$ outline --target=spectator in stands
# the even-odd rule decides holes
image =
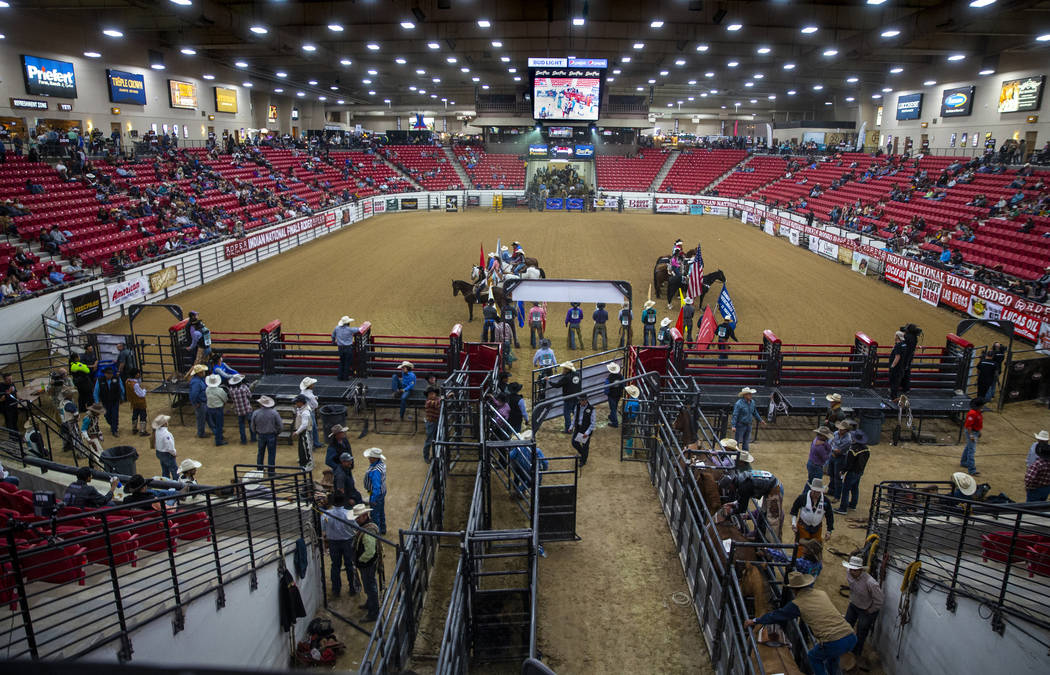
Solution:
[[[67,487],[62,499],[63,505],[71,507],[77,507],[96,508],[112,504],[113,491],[120,483],[118,477],[112,477],[110,481],[111,490],[105,494],[100,493],[90,482],[93,476],[92,471],[89,467],[79,467],[76,472],[76,480]]]
[[[126,505],[155,500],[156,496],[148,490],[148,486],[149,482],[140,474],[136,474],[130,477],[126,485],[126,496],[122,499],[122,504]]]
[[[123,385],[117,377],[113,367],[108,366],[103,369],[103,377],[97,380],[94,387],[93,395],[94,401],[104,407],[106,420],[114,437],[119,437],[119,405],[125,398],[125,393]]]

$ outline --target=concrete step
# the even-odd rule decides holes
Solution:
[[[680,150],[673,150],[658,173],[649,187],[649,192],[655,192],[659,188],[673,166],[680,154]]]
[[[458,160],[450,146],[442,146],[442,150],[451,163],[462,183],[467,189],[473,189],[473,185],[467,173]]]

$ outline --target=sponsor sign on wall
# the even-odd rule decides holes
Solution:
[[[547,154],[547,146],[542,144],[531,144],[529,147],[529,156],[538,156],[545,157]]]
[[[378,214],[379,213],[385,213],[388,202],[381,199],[377,199],[372,201],[373,207],[373,212]]]
[[[851,266],[852,270],[866,276],[868,274],[871,258],[868,256],[854,251]]]
[[[971,84],[970,86],[947,89],[943,91],[942,95],[940,117],[955,117],[970,116],[972,113],[973,99],[975,87]]]
[[[223,113],[238,113],[237,95],[237,91],[233,89],[218,87],[214,87],[215,111]]]
[[[151,292],[155,293],[172,286],[177,283],[178,277],[178,268],[173,266],[164,268],[149,275],[149,283]]]
[[[26,55],[21,55],[26,92],[31,95],[56,96],[66,98],[77,98],[77,90],[73,63]]]
[[[394,198],[390,198],[386,200],[386,212],[395,212],[399,210],[399,203],[398,199]]]
[[[546,198],[545,208],[548,210],[562,210],[564,207],[564,200],[561,198]]]
[[[146,105],[145,83],[143,75],[114,69],[107,69],[107,79],[109,94],[109,100],[114,103]]]
[[[905,94],[899,95],[897,99],[896,116],[896,120],[915,120],[921,118],[923,96],[922,92],[913,94]]]
[[[319,214],[283,225],[266,231],[251,235],[225,245],[224,250],[225,259],[233,258],[253,250],[264,247],[276,242],[323,225],[330,224],[335,220],[335,212],[325,214]]]
[[[1034,111],[1040,108],[1043,89],[1045,82],[1045,75],[1039,75],[1030,77],[1004,81],[1001,86],[998,108],[999,113],[1012,112]]]
[[[636,209],[643,209],[647,210],[652,208],[651,198],[625,198],[625,208]]]
[[[574,149],[574,153],[575,157],[580,158],[588,158],[594,156],[594,145],[575,145]]]
[[[197,88],[194,83],[169,79],[169,96],[170,106],[174,108],[195,109],[198,107],[197,93]]]
[[[16,98],[12,97],[10,100],[12,108],[38,110],[48,110],[48,102],[43,100],[39,100]]]
[[[268,123],[276,123],[278,120],[278,106],[274,105],[268,105],[268,110],[267,119]]]
[[[445,195],[445,211],[449,213],[454,213],[458,212],[458,195]]]
[[[402,198],[400,201],[400,210],[418,210],[418,198]]]
[[[689,214],[691,206],[705,206],[705,201],[699,198],[683,197],[655,197],[656,213],[676,213]]]
[[[101,303],[101,291],[95,290],[70,298],[70,301],[73,312],[74,322],[77,327],[81,327],[87,324],[100,319],[103,317],[103,311]]]
[[[120,305],[142,299],[146,297],[148,289],[148,281],[146,277],[138,277],[114,284],[107,285],[106,288],[110,306]]]

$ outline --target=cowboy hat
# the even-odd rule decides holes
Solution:
[[[684,304],[693,304],[693,298],[688,296],[687,295],[684,299]]]
[[[855,570],[864,569],[865,565],[863,559],[859,556],[852,556],[849,560],[842,563],[843,567],[851,570]]]
[[[1050,441],[1050,433],[1046,430],[1042,430],[1035,434],[1034,433],[1034,438],[1041,441]]]
[[[222,381],[221,376],[214,374],[205,377],[205,382],[208,387],[217,387],[221,385]]]
[[[352,519],[355,519],[372,511],[373,509],[364,504],[357,504],[351,509],[349,513]]]
[[[729,438],[724,438],[719,441],[719,443],[722,447],[724,449],[732,451],[738,451],[739,447],[738,443],[735,439]]]
[[[134,474],[128,479],[126,486],[128,490],[133,492],[141,488],[146,486],[147,482],[143,476],[139,474]]]
[[[409,361],[404,359],[398,367],[400,370],[400,368],[404,368],[406,367],[410,369],[414,369],[414,365]]]
[[[245,472],[241,478],[241,481],[246,492],[250,492],[261,489],[260,485],[253,481],[262,480],[264,477],[263,471],[253,470],[251,471]]]
[[[815,578],[811,575],[807,574],[803,574],[796,571],[791,571],[788,576],[788,580],[786,585],[790,588],[804,588],[810,586],[815,582]]]
[[[666,317],[662,319],[660,323],[661,327],[665,327],[671,324],[671,319],[667,317]]]
[[[191,369],[191,375],[196,375],[202,373],[209,371],[208,370],[207,366],[203,364],[195,364]]]
[[[161,415],[156,416],[151,425],[154,430],[158,429],[161,427],[165,426],[169,423],[170,419],[170,415],[159,414]]]
[[[230,377],[228,381],[230,385],[236,385],[244,380],[244,375],[240,374],[237,374]]]
[[[841,420],[835,423],[836,429],[841,430],[848,430],[852,427],[849,423],[844,420]]]
[[[607,364],[606,367],[609,372],[613,374],[620,374],[621,369],[618,363],[613,362]]]
[[[651,300],[647,300],[644,304],[644,308],[647,309],[654,307],[656,303],[655,302]]]
[[[525,429],[519,433],[519,438],[524,441],[528,441],[532,440],[533,434],[532,429]]]
[[[180,464],[178,468],[179,473],[186,473],[189,471],[201,468],[203,466],[201,462],[190,458],[185,458]]]
[[[726,315],[723,315],[723,320],[728,322],[732,320],[730,316]]]
[[[564,370],[567,370],[575,372],[576,368],[572,361],[567,361],[560,364],[559,367]]]
[[[348,427],[339,424],[335,424],[330,427],[330,432],[328,436],[331,437],[335,436],[338,433],[345,433],[349,430]]]
[[[502,251],[509,251],[509,250],[508,246],[504,245],[499,249]]]
[[[101,414],[105,412],[105,408],[99,403],[95,403],[88,406],[87,409],[88,412],[92,412],[96,414]]]
[[[339,461],[342,462],[353,461],[353,455],[347,452],[344,452],[339,455]]]
[[[522,388],[522,384],[518,382],[510,382],[507,386],[507,390],[511,393],[515,393],[520,392]]]
[[[744,450],[740,450],[737,457],[737,461],[745,462],[749,464],[754,462],[754,456],[748,451]]]
[[[841,402],[842,398],[841,394],[837,393],[827,394],[825,398],[828,402]]]
[[[300,391],[302,391],[313,386],[313,385],[317,383],[317,379],[310,377],[305,377],[299,382],[299,387]]]
[[[821,426],[813,431],[814,433],[825,437],[826,438],[830,438],[833,436],[833,432],[826,426]]]
[[[975,479],[967,473],[963,472],[956,472],[952,474],[952,482],[961,493],[966,496],[971,496],[976,493],[977,487]]]
[[[27,420],[24,425],[24,429],[29,430],[34,428],[33,421],[31,420]]]
[[[813,478],[807,486],[810,490],[822,493],[826,492],[827,488],[822,477],[817,477]]]
[[[268,396],[263,395],[258,398],[257,402],[261,407],[266,408],[271,408],[275,406],[275,402],[272,398]]]
[[[753,394],[757,392],[757,390],[744,386],[738,394],[738,398],[744,395],[749,394]]]
[[[348,325],[354,320],[345,314],[339,320],[337,325],[342,326]]]
[[[364,451],[363,456],[370,459],[373,458],[377,458],[381,460],[386,461],[385,457],[382,453],[382,449],[375,447],[368,449]]]
[[[626,385],[624,388],[625,393],[632,398],[638,398],[640,394],[640,391],[638,387],[632,384],[633,385]]]
[[[293,404],[301,403],[305,405],[307,404],[307,399],[304,395],[300,394],[295,396],[293,400]]]

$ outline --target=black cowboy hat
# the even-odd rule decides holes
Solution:
[[[516,382],[512,382],[507,385],[507,390],[512,393],[517,393],[521,391],[522,387],[521,383]]]
[[[148,485],[146,480],[141,474],[135,474],[127,481],[127,488],[133,492],[138,490]]]

